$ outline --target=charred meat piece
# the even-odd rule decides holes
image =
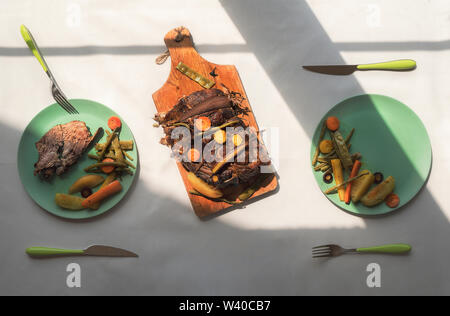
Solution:
[[[161,143],[171,148],[174,154],[180,149],[180,139],[172,139],[171,134],[176,127],[181,126],[188,127],[192,138],[182,141],[193,146],[200,136],[203,155],[201,162],[192,162],[187,159],[181,162],[186,170],[193,173],[207,183],[219,189],[231,189],[241,184],[249,185],[261,174],[261,166],[270,164],[270,159],[264,145],[260,141],[256,132],[252,129],[247,130],[248,124],[244,117],[249,110],[242,105],[243,97],[238,93],[232,92],[227,89],[223,92],[217,89],[197,91],[180,99],[170,111],[156,114],[155,119],[164,131],[164,136],[161,140]],[[245,142],[245,150],[240,152],[239,156],[225,162],[229,152],[233,152],[234,148],[227,148],[227,143],[219,142],[212,135],[221,128],[227,133],[227,127],[245,131],[246,135],[242,135]],[[201,133],[195,132],[194,126],[195,120],[199,117],[208,117],[211,124],[210,128],[212,132],[205,131]],[[228,133],[225,139],[232,139],[234,132]],[[220,167],[215,168],[219,162],[223,162]],[[210,156],[215,161],[211,161]]]
[[[48,179],[55,174],[60,175],[66,172],[70,166],[76,163],[93,139],[93,137],[83,121],[73,121],[68,123],[54,126],[36,143],[36,148],[39,154],[39,158],[35,165],[34,175],[38,175],[46,179]]]

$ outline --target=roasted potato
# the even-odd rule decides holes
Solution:
[[[193,173],[189,172],[187,176],[187,178],[190,183],[195,190],[204,195],[210,198],[219,198],[223,196],[223,193],[219,190],[211,186],[198,177]]]
[[[83,189],[86,188],[91,188],[91,189],[99,185],[105,181],[104,177],[100,175],[96,175],[90,174],[82,177],[75,181],[69,189],[69,194],[71,194],[79,192]]]
[[[374,175],[368,170],[362,170],[358,173],[360,174],[368,172],[368,174],[361,177],[353,181],[351,185],[351,199],[353,203],[355,203],[359,202],[365,193],[367,192],[374,181]]]
[[[391,176],[389,176],[389,177],[375,187],[366,194],[361,200],[361,201],[364,205],[369,207],[377,205],[385,200],[386,197],[391,193],[392,193],[395,187],[395,179]]]
[[[84,209],[84,208],[81,203],[83,202],[84,198],[72,195],[59,193],[56,193],[55,198],[55,203],[59,206],[66,209],[75,210],[80,210]]]

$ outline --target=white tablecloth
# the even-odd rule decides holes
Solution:
[[[158,1],[95,1],[79,0],[57,1],[5,0],[0,2],[0,143],[0,193],[1,209],[0,232],[0,294],[54,294],[58,295],[133,294],[210,295],[386,294],[450,294],[449,264],[450,172],[449,125],[450,1],[325,0],[321,1],[286,0]],[[200,54],[211,62],[236,65],[260,126],[280,128],[279,161],[280,190],[277,194],[209,221],[201,221],[194,215],[176,166],[169,156],[169,151],[158,143],[162,130],[151,128],[154,106],[151,96],[167,80],[170,62],[158,67],[153,60],[165,50],[163,38],[168,31],[182,25],[190,29]],[[48,79],[20,36],[19,27],[23,23],[32,31],[59,83],[69,97],[91,99],[109,106],[124,118],[135,135],[140,155],[141,169],[137,184],[121,205],[100,218],[79,222],[58,219],[39,208],[26,194],[17,174],[16,157],[20,134],[37,112],[53,102]],[[346,98],[363,93],[384,94],[402,101],[419,115],[428,131],[433,149],[433,169],[426,187],[408,206],[391,215],[379,218],[359,218],[341,211],[326,199],[315,184],[309,160],[310,142],[317,123],[331,107]],[[107,244],[132,250],[141,255],[139,259],[73,258],[33,261],[24,254],[25,248],[35,245],[81,249],[92,244]],[[402,58],[416,59],[418,66],[415,71],[406,73],[362,72],[346,77],[316,75],[302,70],[299,65],[327,63],[368,63]],[[327,261],[311,260],[311,246],[330,242],[354,247],[406,241],[414,247],[409,256],[346,256]],[[68,288],[66,266],[73,262],[81,266],[81,288]],[[381,288],[369,288],[366,283],[369,263],[378,263],[381,268]]]

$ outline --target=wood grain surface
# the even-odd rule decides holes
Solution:
[[[180,61],[205,77],[214,80],[216,83],[214,87],[223,90],[222,84],[232,91],[241,93],[246,99],[242,105],[251,109],[248,99],[238,73],[236,67],[232,65],[219,65],[209,62],[201,57],[194,47],[192,37],[188,29],[183,27],[179,27],[167,33],[164,39],[166,45],[170,52],[171,70],[165,85],[152,95],[156,108],[158,112],[168,111],[178,102],[179,98],[186,96],[196,91],[203,89],[200,85],[178,71],[176,67]],[[193,189],[187,179],[187,172],[181,164],[177,162],[178,167],[190,199],[193,209],[198,217],[203,217],[215,214],[222,211],[238,207],[222,202],[215,202],[202,197],[189,194],[189,191]],[[248,200],[244,204],[251,203],[255,198],[260,197],[276,190],[278,186],[277,178],[273,176]],[[259,129],[252,111],[245,116],[251,126],[257,130]],[[209,74],[215,69],[217,76],[215,78]]]

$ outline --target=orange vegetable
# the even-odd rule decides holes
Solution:
[[[211,122],[209,118],[202,116],[204,117],[200,117],[195,120],[195,125],[197,129],[201,131],[205,131],[209,130],[211,126]]]
[[[329,116],[326,121],[326,125],[329,130],[334,132],[335,131],[339,129],[340,123],[339,119],[338,118],[334,116]]]
[[[338,159],[332,159],[331,161],[332,169],[334,176],[336,185],[340,185],[344,182],[342,165],[340,160]],[[346,187],[342,186],[338,188],[338,193],[340,201],[344,201],[345,193],[345,188]]]
[[[116,166],[102,166],[101,168],[102,172],[105,172],[103,173],[108,174],[114,171],[115,167]],[[114,160],[110,158],[106,158],[101,162],[114,162]]]
[[[200,160],[200,153],[197,149],[193,148],[191,148],[188,152],[188,159],[192,162],[196,162]]]
[[[88,197],[82,202],[82,206],[86,208],[90,208],[108,197],[117,193],[121,191],[123,186],[121,184],[117,179],[106,186],[100,189],[99,190]]]
[[[107,124],[110,129],[114,131],[116,128],[120,128],[121,126],[121,121],[118,117],[114,116],[112,116],[108,119],[108,123]]]
[[[326,154],[330,153],[333,149],[333,144],[331,140],[324,140],[320,142],[319,147],[321,153]]]
[[[357,176],[361,166],[361,162],[359,160],[355,160],[350,176],[350,178],[356,177]],[[351,182],[349,183],[348,183],[346,188],[344,200],[346,204],[349,204],[351,200],[351,188],[352,182]]]
[[[385,201],[388,207],[389,206],[390,208],[394,208],[398,206],[400,201],[398,194],[392,193],[386,197]]]

